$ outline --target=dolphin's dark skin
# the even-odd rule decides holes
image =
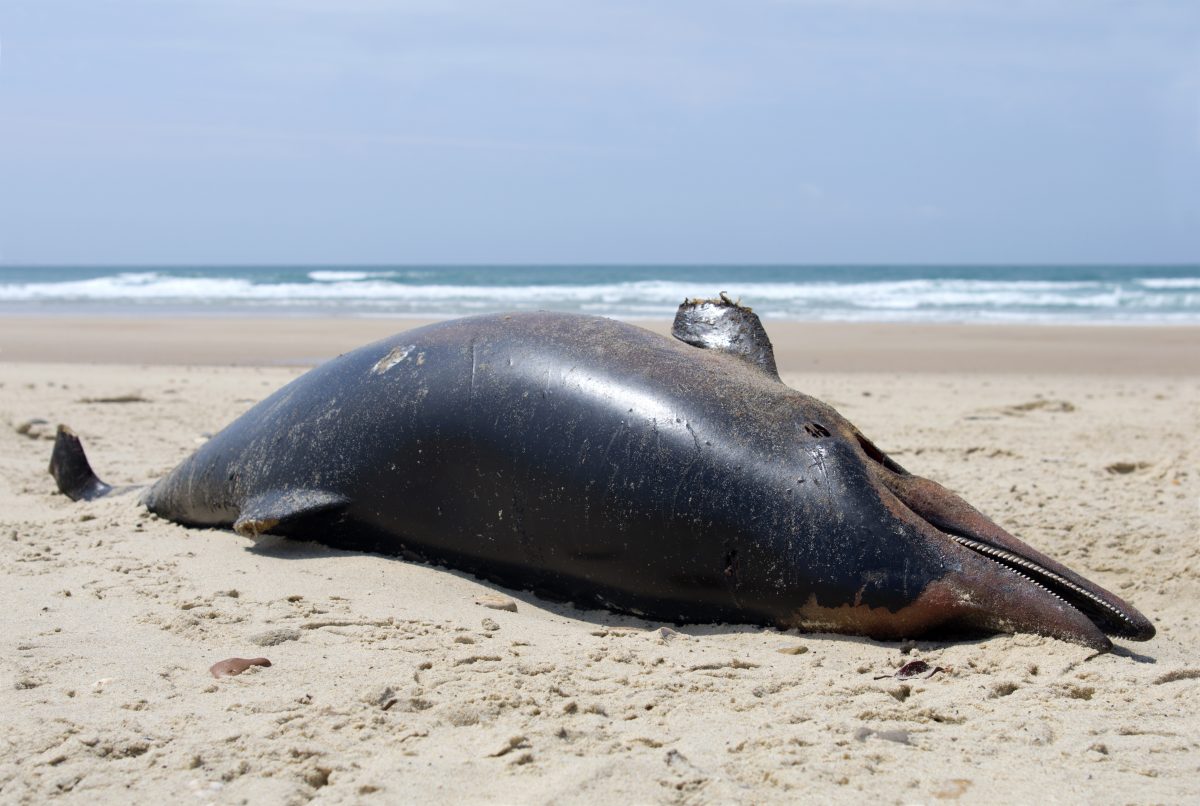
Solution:
[[[1149,621],[1128,604],[1017,540],[943,487],[902,470],[833,409],[779,381],[770,342],[753,312],[723,298],[685,303],[676,319],[674,341],[610,319],[551,313],[521,313],[454,320],[412,330],[341,356],[295,380],[244,414],[151,488],[143,500],[150,510],[181,525],[231,527],[242,535],[276,534],[434,561],[507,585],[575,602],[672,622],[746,622],[894,639],[946,632],[1030,631],[1107,649],[1110,635],[1145,641],[1155,633]],[[76,438],[63,431],[51,467],[64,491],[76,498],[104,495],[109,489],[90,472]]]

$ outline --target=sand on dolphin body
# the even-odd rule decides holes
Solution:
[[[387,802],[416,797],[478,801],[653,802],[852,800],[904,803],[942,801],[1183,802],[1200,797],[1197,771],[1200,605],[1200,377],[1155,373],[1149,358],[1142,373],[895,372],[882,365],[851,373],[783,367],[785,381],[832,404],[908,467],[947,484],[1024,539],[1131,601],[1157,623],[1159,637],[1100,657],[1079,646],[1025,634],[959,642],[890,643],[731,625],[682,627],[575,609],[429,566],[274,539],[254,543],[219,530],[188,530],[147,515],[132,494],[77,505],[56,494],[46,469],[50,446],[44,427],[17,428],[36,418],[73,424],[107,482],[134,486],[159,477],[212,433],[301,370],[288,368],[0,363],[0,642],[0,706],[7,718],[0,754],[0,801],[117,798],[251,802]],[[225,658],[266,656],[272,664],[214,680],[208,668]],[[944,670],[928,678],[897,680],[894,671],[918,658]],[[1049,342],[1028,348],[1029,364],[1055,349]],[[516,609],[484,606],[500,597]]]

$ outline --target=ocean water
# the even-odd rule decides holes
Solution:
[[[686,297],[713,296],[723,291],[751,306],[766,319],[910,322],[1200,324],[1200,266],[1196,265],[1014,266],[510,266],[34,267],[0,266],[0,314],[22,314],[392,316],[448,317],[506,310],[548,309],[631,318],[666,318]]]

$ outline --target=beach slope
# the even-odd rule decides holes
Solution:
[[[59,495],[46,471],[53,423],[70,422],[82,436],[98,472],[114,485],[140,485],[159,477],[215,431],[302,370],[294,367],[207,366],[163,346],[151,365],[56,363],[62,354],[24,344],[20,360],[0,363],[0,699],[6,726],[0,746],[0,800],[263,802],[369,803],[411,800],[585,803],[865,801],[878,802],[1183,802],[1200,798],[1200,721],[1194,704],[1200,697],[1200,507],[1200,373],[1162,365],[1153,348],[1111,367],[1095,349],[1064,375],[1071,353],[1034,331],[1016,327],[982,366],[917,366],[872,352],[869,337],[848,358],[813,365],[812,343],[773,327],[786,382],[831,403],[909,469],[947,484],[1019,536],[1135,604],[1158,625],[1158,638],[1098,656],[1077,645],[1022,634],[969,641],[893,643],[729,625],[679,627],[554,604],[438,568],[277,539],[254,544],[227,531],[189,530],[155,518],[138,506],[136,492],[78,505]],[[231,656],[269,658],[271,665],[215,680],[208,667]],[[898,681],[890,675],[916,658],[943,670],[928,679]],[[933,355],[939,339],[955,352],[952,338],[934,333],[914,355]],[[308,326],[337,332],[339,322],[322,321]]]

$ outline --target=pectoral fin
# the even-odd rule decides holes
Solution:
[[[328,524],[330,516],[334,516],[349,504],[349,499],[339,494],[321,490],[300,489],[283,491],[273,490],[254,496],[245,502],[233,527],[236,534],[252,538],[267,534],[309,537],[302,532],[310,525],[316,529]]]
[[[775,380],[779,379],[772,345],[758,317],[751,309],[731,300],[723,291],[717,299],[688,299],[678,308],[671,335],[684,342],[702,348],[721,351],[735,356],[760,369]]]

